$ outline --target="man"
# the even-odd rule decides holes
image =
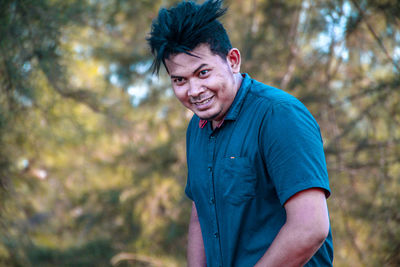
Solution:
[[[222,1],[213,0],[200,5],[185,1],[170,9],[161,9],[157,19],[153,21],[151,32],[148,41],[155,57],[154,66],[157,73],[162,62],[170,77],[175,95],[185,107],[194,112],[187,131],[187,150],[188,178],[185,193],[193,201],[188,238],[188,266],[194,266],[332,266],[333,251],[326,200],[330,193],[321,136],[318,125],[306,108],[296,99],[283,91],[263,84],[240,72],[241,56],[239,50],[232,47],[224,27],[217,19],[225,13],[227,9],[221,9]]]

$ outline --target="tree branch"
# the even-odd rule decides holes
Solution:
[[[374,38],[377,42],[379,46],[382,50],[386,56],[392,63],[397,70],[398,71],[400,71],[400,66],[394,60],[388,52],[383,42],[376,33],[372,26],[365,18],[365,13],[361,8],[357,2],[356,0],[351,0],[354,5],[358,10],[360,13],[363,20],[367,26],[368,29],[373,36]]]
[[[298,53],[299,49],[297,44],[298,28],[299,21],[301,12],[302,12],[303,6],[304,5],[299,5],[296,9],[295,14],[293,18],[289,34],[290,49],[289,60],[287,70],[283,77],[281,81],[280,88],[282,89],[286,89],[293,76],[294,70],[295,70]]]

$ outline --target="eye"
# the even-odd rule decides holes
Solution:
[[[199,77],[203,77],[207,75],[209,72],[209,70],[207,69],[203,70],[202,69],[199,73]]]
[[[185,78],[181,77],[176,77],[172,79],[172,82],[177,85],[179,86],[184,84],[186,80]]]

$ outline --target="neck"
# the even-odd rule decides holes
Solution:
[[[236,73],[238,74],[234,74],[235,84],[236,88],[236,92],[238,91],[241,86],[243,79],[244,79],[241,73]]]
[[[234,74],[234,81],[235,97],[238,91],[241,86],[243,79],[243,77],[241,73],[236,73],[238,74]],[[212,129],[216,129],[215,128],[220,126],[220,125],[224,119],[224,116],[222,119],[218,120],[212,120]],[[234,99],[233,99],[231,104],[233,103]]]

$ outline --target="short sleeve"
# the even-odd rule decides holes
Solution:
[[[262,125],[261,132],[261,139],[262,148],[268,173],[276,189],[279,198],[282,205],[292,196],[301,191],[311,188],[321,188],[325,191],[327,198],[330,194],[330,191],[327,170],[323,148],[323,143],[318,124],[307,109],[300,101],[294,99],[289,101],[273,104],[267,113]]]

